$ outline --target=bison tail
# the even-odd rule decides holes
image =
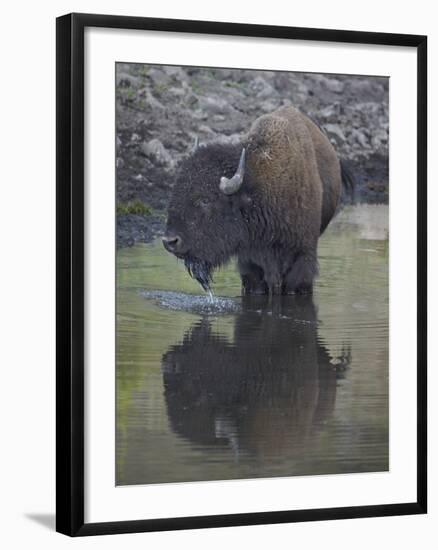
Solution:
[[[356,180],[350,168],[347,164],[345,160],[340,160],[341,174],[341,178],[343,189],[343,202],[351,202],[353,205],[356,201]]]

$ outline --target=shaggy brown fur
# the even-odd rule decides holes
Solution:
[[[283,253],[281,258],[266,249],[261,253],[252,251],[247,257],[241,258],[240,264],[244,279],[244,287],[247,292],[265,292],[265,282],[273,294],[310,291],[317,268],[316,252],[318,238],[334,214],[339,199],[341,188],[340,164],[336,154],[328,139],[312,121],[293,107],[284,107],[271,114],[262,116],[255,121],[247,136],[247,165],[254,187],[254,192],[268,214],[271,223],[266,226],[266,231],[261,240],[275,253],[280,246]],[[262,267],[264,275],[262,281],[259,270],[250,263]]]
[[[301,229],[309,229],[311,224],[320,223],[321,234],[333,216],[339,201],[341,189],[341,178],[340,163],[336,153],[328,139],[313,121],[293,107],[283,107],[272,113],[258,118],[252,126],[247,138],[247,162],[268,203],[278,204],[282,211],[284,222],[298,235]],[[309,219],[310,212],[312,217],[318,218],[318,222]]]

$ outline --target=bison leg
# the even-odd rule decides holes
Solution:
[[[301,294],[312,293],[313,289],[313,281],[318,272],[318,266],[316,252],[299,253],[296,257],[291,268],[284,277],[283,286],[283,294],[289,294],[297,293]]]
[[[256,294],[263,295],[268,293],[268,287],[264,279],[264,273],[262,268],[251,262],[239,260],[238,262],[238,266],[241,277],[243,294],[246,295]]]

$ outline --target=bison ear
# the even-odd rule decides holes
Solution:
[[[231,195],[237,192],[240,188],[243,182],[244,175],[245,171],[245,148],[243,148],[241,154],[237,170],[236,171],[232,178],[221,177],[219,187],[222,192],[227,195]]]

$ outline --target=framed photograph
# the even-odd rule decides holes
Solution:
[[[427,44],[425,36],[81,14],[70,14],[57,19],[57,531],[74,536],[426,513],[426,180]]]

